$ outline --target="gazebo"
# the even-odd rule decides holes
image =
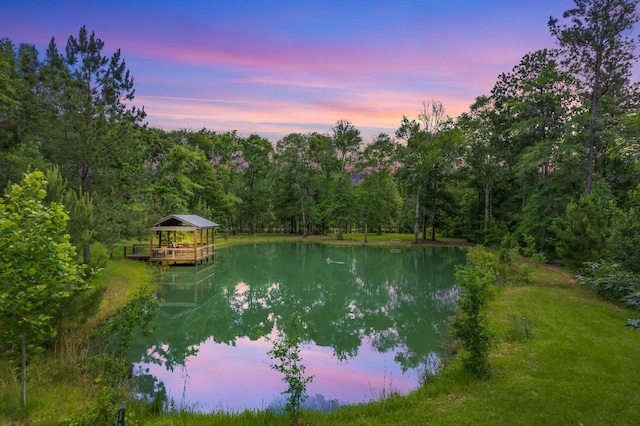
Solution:
[[[215,228],[220,225],[197,215],[189,214],[173,214],[158,221],[150,230],[150,236],[149,245],[135,244],[129,254],[125,248],[125,256],[129,258],[147,259],[152,262],[162,262],[171,264],[184,263],[196,264],[208,259],[214,255],[214,248]]]

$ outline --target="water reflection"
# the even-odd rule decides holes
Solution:
[[[158,331],[147,339],[138,339],[131,355],[143,378],[161,391],[165,391],[177,406],[205,411],[220,410],[234,411],[249,408],[268,408],[282,402],[280,394],[285,388],[280,375],[269,368],[271,361],[266,354],[271,346],[261,336],[274,334],[294,312],[300,312],[304,320],[316,324],[302,353],[303,363],[315,378],[308,388],[309,398],[307,405],[318,407],[333,407],[337,404],[356,403],[376,398],[389,392],[404,392],[416,387],[419,369],[433,364],[440,345],[443,327],[453,311],[457,294],[453,284],[454,266],[465,261],[462,249],[430,247],[399,251],[373,247],[340,247],[306,244],[280,243],[235,246],[219,250],[212,264],[197,266],[175,266],[164,274],[158,296],[161,300],[161,312],[157,319]]]

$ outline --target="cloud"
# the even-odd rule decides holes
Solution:
[[[105,41],[105,54],[120,48],[135,81],[136,104],[145,106],[150,124],[168,129],[206,127],[215,131],[238,130],[240,134],[268,132],[264,136],[275,140],[291,132],[326,131],[340,118],[350,119],[364,134],[395,131],[404,115],[414,118],[423,100],[435,99],[442,101],[449,114],[454,117],[467,110],[477,96],[488,94],[500,73],[510,71],[526,53],[551,45],[545,22],[550,14],[559,14],[572,4],[572,0],[541,0],[535,3],[501,2],[480,5],[474,1],[430,2],[407,0],[396,3],[372,0],[364,7],[358,3],[312,2],[296,8],[288,2],[216,2],[188,0],[179,4],[168,2],[127,2],[116,0],[107,7],[87,3],[82,8],[73,2],[57,1],[56,6],[37,0],[24,0],[7,5],[0,24],[12,40],[38,43],[42,50],[54,34],[62,51],[67,38],[84,25]]]

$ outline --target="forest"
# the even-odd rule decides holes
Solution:
[[[549,259],[573,267],[607,258],[637,273],[638,238],[637,210],[640,197],[638,158],[638,87],[631,74],[638,61],[637,39],[628,37],[636,21],[636,1],[580,2],[561,19],[550,18],[548,25],[558,47],[528,53],[509,71],[498,76],[490,94],[478,96],[468,111],[455,118],[449,117],[441,100],[423,100],[417,117],[403,117],[394,135],[381,133],[367,142],[348,119],[338,119],[327,133],[290,134],[275,142],[254,134],[243,138],[235,132],[219,133],[211,129],[170,131],[147,127],[145,109],[132,106],[135,92],[133,78],[119,52],[103,53],[104,41],[84,27],[69,38],[62,51],[53,38],[44,54],[28,43],[17,46],[7,39],[0,41],[0,187],[19,181],[26,170],[47,170],[50,199],[62,202],[70,214],[69,232],[85,263],[91,263],[90,243],[98,241],[112,248],[115,243],[143,237],[151,223],[171,213],[195,213],[221,224],[220,234],[271,232],[307,234],[356,232],[414,232],[414,242],[443,236],[463,238],[486,245],[533,245]]]

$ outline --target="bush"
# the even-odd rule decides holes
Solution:
[[[531,262],[535,265],[539,264],[540,259],[544,259],[544,256],[537,252],[533,238],[525,237],[526,246],[522,249],[512,234],[507,234],[502,241],[498,252],[500,263],[494,267],[498,273],[498,282],[502,284],[523,285],[527,285],[531,283],[531,276],[534,269],[529,262]],[[523,255],[529,258],[525,263],[522,258]]]
[[[629,307],[633,309],[640,310],[640,276],[629,271],[623,268],[620,264],[602,261],[600,262],[587,262],[582,273],[576,276],[578,282],[582,285],[587,286],[594,291],[604,299]]]
[[[607,251],[611,260],[619,264],[625,269],[637,274],[640,273],[640,262],[637,260],[640,259],[640,222],[638,218],[640,211],[632,207],[628,212],[623,212],[614,222],[612,229],[612,234],[607,244]]]
[[[592,262],[602,257],[610,230],[610,222],[614,209],[607,198],[597,195],[583,195],[578,203],[571,203],[567,206],[565,214],[555,222],[554,228],[558,236],[558,242],[556,248],[558,254],[568,267],[574,270],[578,270],[584,262]]]
[[[453,336],[461,340],[462,345],[465,351],[462,356],[463,366],[478,378],[483,378],[489,376],[490,366],[488,360],[488,355],[492,334],[489,329],[485,311],[485,307],[493,294],[493,288],[497,275],[493,266],[493,259],[491,253],[481,245],[468,252],[466,265],[456,269],[456,279],[461,288],[460,298],[458,302],[459,312],[453,323]]]

